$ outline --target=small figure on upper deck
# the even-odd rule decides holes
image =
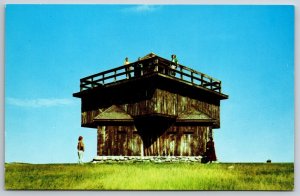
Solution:
[[[178,64],[178,60],[175,54],[172,54],[171,57],[172,64],[170,65],[171,71],[170,69],[170,74],[171,76],[175,76],[176,74],[176,72],[172,70],[176,70]]]
[[[133,68],[132,66],[127,66],[125,67],[126,75],[127,79],[131,78],[131,73],[126,73],[128,72],[134,69]],[[124,66],[125,65],[131,64],[130,63],[128,59],[128,57],[126,57],[124,62]]]

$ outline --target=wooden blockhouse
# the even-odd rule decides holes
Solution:
[[[97,156],[201,156],[205,152],[206,146],[209,136],[212,136],[212,130],[220,127],[220,101],[229,97],[221,92],[221,81],[215,79],[204,74],[179,64],[175,70],[171,69],[172,62],[153,53],[152,52],[138,61],[80,79],[80,91],[72,95],[81,99],[81,127],[96,128],[98,133]]]

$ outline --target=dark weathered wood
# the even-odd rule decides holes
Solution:
[[[197,156],[202,155],[205,151],[208,137],[212,135],[212,129],[220,127],[220,100],[229,98],[228,96],[221,93],[221,81],[215,79],[202,73],[191,69],[182,65],[178,65],[176,69],[170,69],[170,61],[157,56],[152,55],[137,62],[122,66],[81,79],[80,87],[81,91],[73,95],[82,99],[81,114],[81,123],[83,127],[97,128],[98,132],[97,154],[101,156],[105,155],[124,156]],[[127,79],[126,75],[131,73],[131,78]],[[134,67],[134,70],[129,70],[128,67]]]
[[[137,131],[134,126],[130,125],[128,126],[98,126],[98,137],[97,154],[102,156],[103,155],[110,156],[112,155],[117,156],[121,155],[132,156],[140,156],[142,155],[141,146],[142,142],[141,139],[137,133],[136,134]]]
[[[211,128],[204,126],[172,126],[168,129],[161,135],[156,135],[153,137],[147,137],[143,138],[138,134],[135,126],[98,126],[98,146],[97,152],[98,156],[120,156],[118,155],[127,156],[196,156],[203,155]]]
[[[217,124],[214,126],[218,127],[220,119],[219,112],[220,114],[220,101],[212,102],[207,102],[207,100],[195,99],[185,96],[178,94],[172,93],[165,90],[156,89],[150,99],[142,100],[132,103],[124,103],[118,106],[130,115],[134,117],[146,115],[156,114],[176,117],[186,111],[189,111],[192,107],[199,111],[201,111],[209,116],[213,119],[215,119]],[[83,108],[82,115],[82,124],[91,124],[94,122],[94,118],[102,111],[108,108],[104,107],[100,108],[95,105],[90,107],[94,110],[86,110],[86,108]],[[90,104],[94,100],[83,100],[83,102],[87,102]],[[85,105],[85,103],[82,104]]]

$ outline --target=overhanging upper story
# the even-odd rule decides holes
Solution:
[[[215,128],[220,128],[220,100],[228,98],[228,95],[223,94],[221,81],[180,64],[177,65],[176,69],[171,69],[172,62],[154,54],[150,53],[138,61],[99,73],[80,79],[80,91],[72,95],[82,99],[82,126],[87,127],[96,127],[97,123],[133,123],[135,119],[142,117],[148,117],[152,118],[161,117],[170,119],[174,119],[178,123],[184,123],[197,124],[209,123]]]

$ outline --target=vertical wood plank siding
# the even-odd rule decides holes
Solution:
[[[120,156],[118,155],[127,156],[168,156],[166,155],[175,156],[196,156],[203,155],[206,147],[206,143],[208,139],[209,132],[211,131],[211,127],[203,126],[172,126],[165,132],[160,136],[156,138],[152,137],[144,138],[148,141],[143,141],[137,130],[134,126],[98,126],[98,139],[97,152],[98,156]],[[143,142],[151,144],[148,146],[143,145]]]
[[[108,125],[104,125],[98,124],[97,128],[98,134],[97,154],[100,156],[151,156],[197,156],[202,155],[205,151],[208,138],[212,131],[212,127],[208,125],[179,124],[175,121],[169,126],[161,126],[164,120],[157,121],[152,119],[151,123],[141,123],[141,126],[138,126],[136,121],[131,124],[121,125],[113,122]],[[219,126],[220,110],[219,101],[210,101],[206,99],[197,99],[169,92],[165,90],[156,89],[150,98],[117,105],[134,118],[145,115],[152,114],[158,114],[175,117],[180,114],[192,108],[196,110],[204,113],[212,118],[217,120],[217,127]],[[82,125],[90,124],[94,123],[93,119],[111,105],[100,106],[92,103],[94,100],[85,99],[84,101],[89,103],[83,103],[82,112]]]
[[[210,103],[204,100],[200,100],[194,99],[189,97],[171,93],[160,89],[156,89],[154,94],[153,94],[152,98],[144,100],[139,101],[134,103],[127,103],[119,105],[122,109],[132,116],[134,117],[142,115],[153,114],[160,114],[165,115],[176,116],[181,113],[193,107],[202,112],[206,114],[212,118],[217,120],[218,128],[220,123],[220,109],[219,102],[215,103]],[[93,119],[100,113],[99,110],[103,111],[110,106],[105,107],[97,108],[90,110],[86,110],[86,108],[82,108],[81,121],[82,125],[89,124],[93,123]],[[82,100],[86,102],[90,102],[90,100]]]
[[[98,134],[97,154],[100,155],[107,155],[105,156],[111,155],[120,156],[118,155],[135,156],[141,156],[141,146],[142,142],[141,138],[137,133],[137,131],[134,126],[98,126]]]

